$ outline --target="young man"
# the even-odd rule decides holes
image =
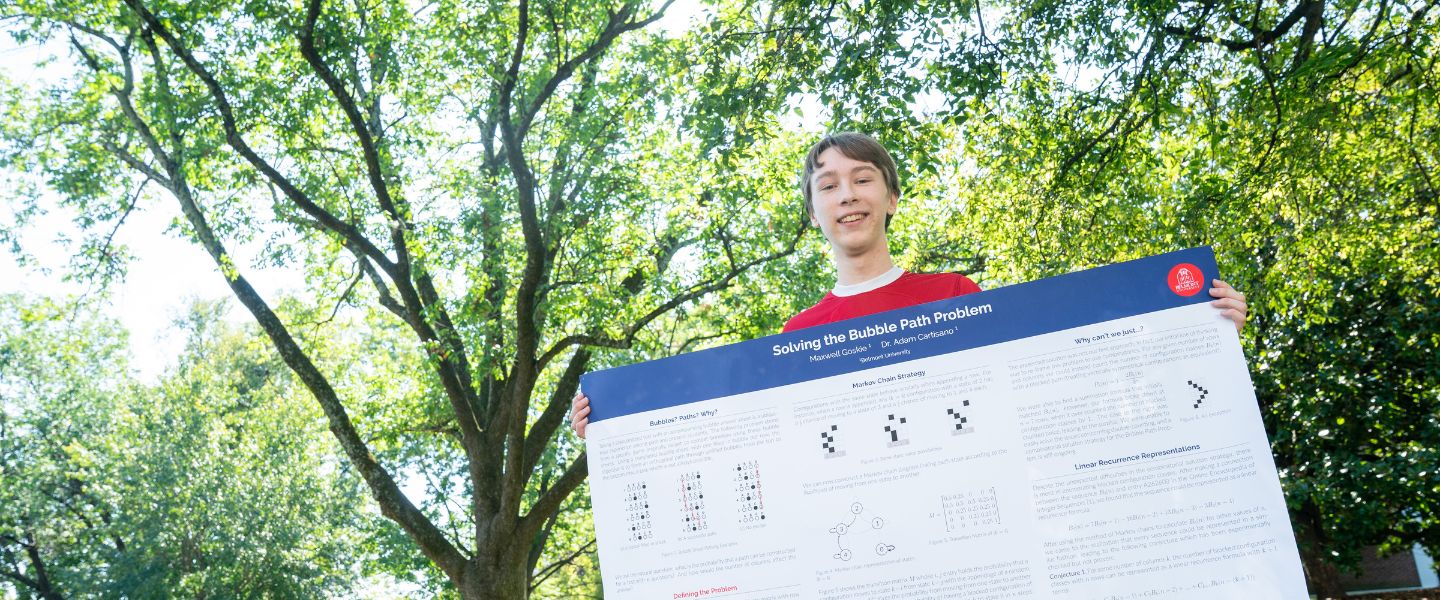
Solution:
[[[883,146],[865,134],[846,132],[825,137],[811,148],[804,161],[801,180],[801,190],[810,224],[820,230],[829,243],[836,270],[836,286],[816,304],[791,318],[783,329],[789,331],[981,291],[973,281],[957,273],[919,274],[905,272],[894,264],[889,248],[887,234],[889,222],[898,209],[900,190],[895,163]]]
[[[896,165],[886,149],[868,135],[846,132],[824,137],[811,148],[804,161],[800,184],[809,220],[828,240],[836,272],[836,286],[813,306],[792,317],[783,328],[785,332],[981,291],[973,281],[957,273],[917,274],[904,271],[895,265],[888,246],[887,225],[898,209],[900,190]],[[1237,330],[1243,328],[1247,307],[1243,294],[1217,278],[1209,292],[1215,299],[1211,304],[1223,310],[1222,314],[1234,322]],[[590,411],[588,398],[581,392],[572,400],[571,427],[583,438]]]

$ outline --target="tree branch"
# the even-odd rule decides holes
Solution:
[[[1141,62],[1133,84],[1119,104],[1119,110],[1110,121],[1105,130],[1093,136],[1079,149],[1070,153],[1057,170],[1055,176],[1051,178],[1049,186],[1053,189],[1068,177],[1072,169],[1102,141],[1111,136],[1123,123],[1136,121],[1131,109],[1142,92],[1153,61],[1162,45],[1158,39],[1152,38],[1150,46]]]
[[[108,258],[114,237],[118,231],[136,207],[146,185],[151,180],[147,178],[138,185],[133,195],[129,197],[124,209],[107,235],[103,244],[102,254]],[[99,269],[99,265],[96,265],[86,277],[87,280],[93,277]]]
[[[528,0],[520,0],[518,8],[518,19],[516,41],[509,65],[502,80],[499,92],[499,101],[497,106],[502,118],[508,118],[509,111],[512,106],[512,98],[519,79],[519,71],[522,62],[528,35]],[[497,121],[492,118],[491,122]]]
[[[388,471],[376,460],[352,423],[343,404],[327,379],[293,338],[284,324],[236,268],[233,261],[210,226],[183,182],[173,190],[198,238],[226,278],[233,292],[259,323],[285,362],[297,375],[320,404],[329,421],[330,429],[353,465],[366,481],[384,514],[402,526],[417,543],[425,554],[455,580],[462,571],[465,560],[428,518],[410,502],[400,490]]]
[[[528,512],[521,518],[516,530],[516,540],[528,540],[533,538],[547,519],[558,511],[562,503],[584,480],[588,473],[587,455],[582,452],[555,482],[553,486],[539,497]]]
[[[560,569],[574,562],[574,560],[587,553],[596,545],[596,538],[591,538],[588,542],[567,556],[538,570],[531,576],[531,580],[529,588],[532,593],[546,580]]]
[[[512,104],[529,30],[529,6],[527,0],[520,0],[516,41],[510,64],[501,87],[499,104],[500,126],[507,160],[515,180],[526,258],[521,281],[516,293],[516,342],[515,359],[508,391],[509,397],[501,400],[504,404],[499,414],[509,416],[499,424],[491,423],[495,430],[503,436],[505,463],[499,510],[502,515],[518,514],[526,476],[520,469],[523,461],[524,419],[514,416],[523,413],[538,373],[535,367],[535,349],[538,344],[535,299],[545,273],[545,248],[536,210],[535,179],[523,152],[523,135],[511,120]]]
[[[584,347],[575,352],[558,382],[542,414],[530,428],[525,441],[525,453],[522,468],[524,472],[533,473],[545,449],[549,444],[555,431],[563,421],[568,412],[570,401],[578,388],[580,376],[585,372],[591,353]]]
[[[729,335],[733,335],[737,332],[727,330],[718,333],[696,336],[688,338],[675,349],[676,354],[687,352],[690,346],[697,343],[721,338]],[[670,337],[673,339],[673,335]]]
[[[102,140],[100,146],[125,163],[151,180],[155,181],[167,189],[173,185],[171,181],[152,166],[141,161],[127,150],[119,146],[110,140]]]
[[[1286,34],[1292,27],[1313,10],[1323,10],[1323,0],[1303,0],[1292,9],[1290,13],[1270,30],[1256,30],[1252,28],[1252,37],[1247,40],[1226,39],[1199,35],[1198,30],[1202,23],[1190,30],[1168,25],[1162,26],[1163,32],[1197,43],[1216,44],[1236,52],[1252,49],[1260,49],[1273,43]]]
[[[375,458],[360,436],[333,387],[292,336],[284,324],[238,269],[193,196],[181,165],[172,161],[168,166],[172,193],[178,201],[200,244],[212,258],[237,298],[251,313],[285,362],[307,387],[326,415],[331,430],[347,456],[370,488],[383,514],[400,524],[417,543],[425,554],[453,580],[459,580],[466,563],[464,558],[429,519],[405,497],[390,474]],[[205,84],[221,109],[228,141],[295,201],[309,203],[308,199],[250,149],[238,132],[225,95],[216,81],[158,18],[136,0],[125,0],[126,4],[148,24]],[[319,220],[333,231],[351,227],[317,207]],[[344,239],[364,248],[369,242],[357,234]],[[365,254],[370,255],[374,247],[370,244]],[[387,260],[381,254],[376,261]]]
[[[354,99],[320,56],[315,44],[315,28],[323,0],[309,0],[306,19],[299,36],[302,55],[325,84],[340,106],[360,144],[369,182],[382,208],[394,222],[391,227],[393,245],[397,255],[397,261],[400,272],[409,272],[410,259],[406,241],[406,232],[410,227],[408,210],[402,213],[391,193],[385,180],[375,139],[360,112]]]
[[[227,143],[302,209],[330,231],[360,248],[396,281],[401,277],[396,265],[354,226],[339,219],[315,203],[286,177],[256,153],[239,131],[234,112],[227,95],[213,76],[163,22],[138,0],[122,0],[144,22],[149,29],[159,35],[192,73],[199,77],[215,103],[220,116]]]
[[[577,67],[595,58],[605,51],[619,35],[645,27],[661,18],[674,0],[667,0],[664,4],[648,17],[639,21],[628,21],[639,4],[631,2],[624,5],[621,10],[611,15],[599,37],[587,47],[584,51],[559,65],[554,73],[545,83],[521,116],[518,135],[523,138],[541,109],[557,89],[559,85],[572,76]]]
[[[132,64],[128,51],[121,47],[108,37],[95,32],[94,35],[116,48],[120,55],[124,69],[122,75],[124,83],[119,89],[109,85],[110,92],[118,101],[125,117],[136,129],[146,147],[154,157],[164,163],[172,161],[170,156],[159,143],[157,138],[147,122],[135,110],[131,97],[134,87],[133,83],[134,79]],[[96,57],[71,33],[70,42],[87,64],[97,75],[106,72]],[[121,152],[116,155],[158,182],[165,182],[166,178],[126,152]],[[101,144],[108,144],[107,148],[119,148],[107,140]],[[83,31],[90,32],[90,30],[76,26]]]
[[[155,86],[161,95],[161,100],[158,107],[164,114],[166,128],[171,145],[171,151],[179,160],[183,160],[182,150],[184,146],[172,111],[173,99],[169,91],[171,89],[168,72],[159,48],[154,39],[153,33],[147,30],[143,32],[142,38],[152,58],[156,82]]]
[[[33,590],[40,591],[40,583],[32,578],[24,576],[18,571],[9,570],[9,568],[0,568],[0,577],[5,577]],[[0,543],[0,555],[3,555],[5,562],[11,564],[19,564],[20,560],[8,546]],[[6,542],[6,544],[13,544],[23,548],[25,543],[8,535],[0,534],[0,542]]]
[[[365,276],[359,265],[365,259],[361,258],[357,263],[356,267],[356,271],[353,277],[347,277],[348,284],[338,297],[328,317],[320,321],[314,322],[313,325],[317,328],[321,325],[333,322],[342,306],[348,301],[355,288]]]
[[[64,600],[64,596],[57,590],[54,583],[47,572],[47,568],[39,552],[38,546],[34,539],[33,533],[27,532],[23,535],[27,538],[19,544],[24,548],[26,555],[30,562],[35,575],[33,588],[46,600]]]
[[[409,315],[401,304],[394,299],[388,286],[375,269],[361,249],[347,245],[347,247],[356,258],[362,271],[375,287],[381,305],[403,321],[409,322]]]
[[[540,359],[541,368],[556,356],[572,346],[578,345],[619,349],[629,348],[638,332],[656,318],[691,300],[729,287],[735,278],[756,266],[782,258],[793,253],[804,232],[806,225],[802,219],[793,237],[784,249],[737,265],[733,264],[730,270],[723,276],[702,285],[694,286],[650,311],[624,328],[622,335],[618,337],[610,337],[594,334],[574,334],[566,336],[550,347]]]
[[[42,587],[40,582],[30,578],[26,577],[18,572],[5,569],[0,569],[0,575],[16,582],[35,591],[42,598],[58,600],[64,600],[63,596],[56,595],[52,593],[47,594],[47,589]]]
[[[480,433],[481,427],[473,408],[474,394],[469,385],[468,369],[465,365],[463,348],[457,344],[452,328],[434,296],[434,291],[423,272],[417,274],[418,290],[410,285],[410,277],[415,271],[402,268],[387,257],[353,226],[339,219],[319,206],[256,153],[239,132],[228,97],[217,81],[186,46],[152,13],[138,0],[124,0],[167,44],[205,85],[220,112],[228,143],[288,197],[327,229],[340,235],[346,244],[358,248],[391,277],[412,317],[408,321],[425,342],[438,342],[436,366],[462,430],[473,443],[464,444],[470,463],[471,476],[477,486],[483,483],[482,469],[486,468],[486,444]],[[437,335],[424,319],[425,308],[436,307],[442,329],[447,335]],[[395,249],[401,258],[407,256],[402,243]],[[395,238],[403,242],[403,236]]]
[[[1303,14],[1304,22],[1298,45],[1292,60],[1291,70],[1296,69],[1309,58],[1315,37],[1324,22],[1324,0],[1319,0],[1309,3],[1308,10]]]

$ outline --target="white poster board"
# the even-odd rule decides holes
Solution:
[[[1216,272],[1212,253],[1202,247],[588,375],[581,384],[595,407],[587,441],[596,529],[606,598],[670,600],[685,598],[887,600],[1035,598],[1120,599],[1165,598],[1307,598],[1298,553],[1237,335],[1203,292]]]

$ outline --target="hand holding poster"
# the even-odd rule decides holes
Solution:
[[[1307,598],[1288,516],[1234,327],[1200,293],[1218,272],[1209,249],[1191,249],[587,375],[581,382],[593,405],[588,434],[591,487],[606,595],[615,598],[867,599],[988,598]]]

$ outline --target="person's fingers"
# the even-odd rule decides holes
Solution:
[[[586,414],[588,414],[589,401],[588,397],[581,392],[577,392],[576,396],[572,399],[572,406],[570,415],[572,423],[573,424],[580,415],[580,411],[584,409]]]
[[[1211,301],[1209,305],[1219,308],[1236,310],[1242,313],[1248,312],[1248,307],[1242,300],[1227,297]]]
[[[571,421],[571,426],[577,435],[583,439],[585,436],[585,430],[588,423],[588,416],[591,411],[590,402],[587,396],[582,393],[578,393],[572,402]]]
[[[1209,293],[1214,297],[1218,298],[1225,297],[1236,298],[1243,302],[1245,301],[1245,294],[1235,289],[1230,284],[1219,279],[1214,279],[1213,282],[1214,287],[1210,289]]]
[[[1217,278],[1212,280],[1213,287],[1209,290],[1210,296],[1217,298],[1209,304],[1212,306],[1223,309],[1221,315],[1230,320],[1235,324],[1237,331],[1242,331],[1245,323],[1248,309],[1245,299],[1245,295],[1223,280]]]
[[[588,415],[590,410],[587,406],[582,413],[578,414],[577,418],[572,424],[572,428],[579,438],[585,438],[585,432],[588,425]]]
[[[1235,309],[1227,309],[1221,312],[1222,316],[1230,320],[1235,324],[1237,331],[1241,331],[1246,319],[1245,313]]]

